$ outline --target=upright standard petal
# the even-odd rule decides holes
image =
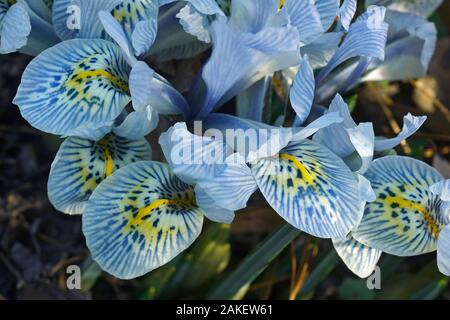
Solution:
[[[344,0],[344,1],[339,11],[339,20],[343,28],[347,31],[349,28],[352,20],[356,12],[357,8],[357,1],[355,0]]]
[[[202,70],[202,83],[200,80],[194,88],[191,99],[191,105],[199,105],[198,119],[202,119],[216,108],[220,106],[267,75],[294,65],[298,62],[299,56],[297,51],[298,45],[298,31],[291,26],[267,28],[257,33],[243,33],[232,30],[224,19],[218,19],[212,23],[210,31],[212,36],[213,52],[210,58]]]
[[[429,64],[436,48],[437,38],[437,33],[436,26],[422,17],[412,14],[393,11],[387,11],[386,16],[386,20],[389,24],[389,30],[387,43],[385,51],[387,56],[384,61],[371,66],[372,69],[361,81],[378,81],[387,80],[391,81],[423,77],[426,75]]]
[[[372,6],[368,8],[367,12],[362,15],[351,25],[347,34],[343,42],[332,58],[327,66],[321,71],[316,80],[320,84],[327,76],[333,70],[342,63],[352,58],[359,57],[363,57],[372,59],[383,60],[385,55],[384,51],[387,39],[388,24],[384,22],[385,8]]]
[[[131,163],[144,160],[151,160],[151,150],[149,145],[145,139],[132,141],[124,138],[119,137],[113,134],[109,134],[98,142],[74,137],[67,138],[62,144],[54,160],[50,171],[48,183],[48,193],[49,199],[56,209],[68,214],[81,214],[88,199],[97,186],[107,177],[120,168]]]
[[[291,25],[297,28],[300,36],[300,45],[302,47],[311,43],[322,35],[326,30],[321,20],[322,18],[318,7],[320,2],[308,1],[286,0],[283,7],[282,11],[287,13]],[[322,13],[329,14],[328,9],[324,9]],[[336,0],[332,0],[331,2],[338,3]],[[336,14],[335,12],[333,19]]]
[[[345,238],[348,234],[357,224],[361,217],[360,199],[358,189],[358,183],[353,174],[339,157],[320,145],[310,140],[303,140],[289,146],[281,151],[279,158],[271,158],[261,159],[252,165],[252,171],[262,193],[268,202],[282,218],[295,227],[317,237],[324,238]]]
[[[203,221],[203,213],[196,205],[194,191],[192,187],[180,181],[170,170],[169,166],[163,163],[143,161],[124,167],[102,182],[94,192],[87,203],[83,217],[83,232],[86,238],[86,242],[94,260],[106,271],[115,276],[122,279],[131,279],[142,275],[167,263],[192,244],[201,232]]]
[[[111,13],[105,11],[101,11],[98,13],[98,17],[106,33],[118,44],[122,51],[125,57],[129,64],[133,67],[138,61],[135,56],[130,39],[127,36],[124,30],[122,25],[113,17]]]
[[[382,253],[382,251],[366,246],[361,243],[357,241],[350,235],[346,240],[337,240],[333,239],[333,245],[336,251],[348,268],[355,274],[361,278],[365,278],[371,275],[375,268]]]
[[[443,0],[366,0],[365,2],[366,6],[374,5],[378,5],[387,7],[388,9],[402,12],[411,13],[423,16],[425,18],[429,16],[442,4]]]
[[[353,233],[354,238],[364,244],[390,254],[401,256],[412,256],[426,253],[436,250],[437,239],[443,226],[443,218],[440,214],[441,200],[430,191],[430,186],[443,179],[436,170],[424,163],[411,158],[395,156],[388,156],[375,160],[365,176],[371,183],[377,197],[375,201],[366,205],[364,216],[359,226]]]
[[[0,17],[0,53],[3,54],[14,52],[23,47],[27,44],[28,37],[31,31],[31,25],[30,18],[23,4],[19,2],[14,4],[10,7],[7,10],[3,17]],[[4,11],[4,9],[0,7],[0,11]]]
[[[236,98],[236,115],[241,118],[257,121],[263,121],[264,109],[270,99],[272,76],[266,76],[247,89],[240,93]]]
[[[53,7],[53,13],[52,18],[54,27],[57,34],[62,40],[68,40],[77,38],[84,39],[99,39],[105,36],[103,27],[98,18],[98,13],[103,10],[109,12],[122,1],[120,0],[54,0]]]
[[[330,28],[339,12],[339,8],[340,0],[319,0],[321,1],[316,1],[315,0],[317,9],[319,12],[324,30],[325,31],[326,31]]]
[[[403,127],[400,133],[394,138],[389,139],[385,138],[378,138],[375,142],[375,151],[381,151],[391,149],[397,146],[402,141],[406,139],[415,133],[423,124],[427,118],[426,116],[414,116],[409,113],[404,117],[404,122]]]
[[[300,65],[299,70],[294,80],[292,87],[290,91],[290,99],[292,106],[295,111],[298,118],[298,122],[301,124],[306,120],[310,113],[314,98],[315,88],[315,83],[313,70],[309,62],[309,57],[305,55]]]
[[[98,139],[98,135],[90,136],[90,132],[112,123],[130,101],[128,82],[129,67],[117,46],[110,42],[103,40],[86,40],[76,39],[63,42],[45,51],[31,62],[24,72],[14,103],[19,106],[22,116],[35,127],[43,131],[60,135]]]

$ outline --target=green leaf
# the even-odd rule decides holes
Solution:
[[[153,271],[148,275],[143,278],[143,284],[138,291],[137,298],[141,300],[152,300],[160,298],[164,292],[167,286],[173,275],[177,272],[179,268],[180,262],[182,260],[183,254],[182,254],[162,267],[157,269]]]
[[[91,289],[95,284],[97,280],[100,276],[102,274],[102,270],[98,264],[93,260],[91,256],[88,256],[83,262],[81,266],[81,291],[83,292],[87,292],[91,290]]]
[[[162,295],[163,298],[183,297],[187,296],[190,297],[206,290],[204,287],[209,287],[213,281],[228,265],[230,258],[230,246],[229,242],[230,232],[230,226],[226,224],[211,223],[193,245],[185,254],[178,265],[176,271],[169,280]]]
[[[409,272],[400,274],[396,274],[381,282],[382,289],[377,292],[377,299],[398,299],[402,300],[409,299],[421,299],[437,297],[442,291],[446,284],[446,277],[438,271],[435,260],[434,260],[418,272]],[[381,273],[383,274],[383,269],[381,269]]]
[[[207,295],[207,299],[238,299],[243,297],[250,284],[265,270],[272,260],[276,258],[294,239],[300,235],[301,231],[287,224],[285,224],[280,228],[269,236],[256,248],[254,252],[247,256],[234,272],[233,272]]]
[[[206,284],[217,275],[221,273],[228,265],[230,258],[230,246],[229,242],[230,232],[230,226],[226,224],[213,224],[204,232],[199,241],[197,241],[186,257],[185,262],[191,266],[183,280],[183,289],[187,291],[191,291]]]
[[[311,296],[318,285],[333,271],[340,260],[337,254],[334,249],[330,249],[323,259],[314,268],[309,276],[306,280],[302,288],[298,294],[296,299],[305,299]]]
[[[374,291],[367,288],[367,283],[365,279],[352,278],[346,277],[338,289],[338,294],[340,299],[349,300],[373,300],[376,295]]]

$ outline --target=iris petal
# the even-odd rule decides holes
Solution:
[[[443,218],[439,213],[442,203],[438,196],[433,195],[430,190],[430,186],[443,179],[437,171],[423,162],[410,158],[395,156],[387,156],[374,161],[372,165],[365,175],[370,182],[377,197],[375,201],[366,205],[365,213],[359,226],[353,233],[354,238],[364,244],[391,254],[401,256],[412,256],[430,252],[436,250],[437,240],[440,231],[443,227]]]
[[[102,138],[95,134],[95,129],[111,125],[124,108],[130,101],[128,82],[129,67],[122,55],[119,48],[110,42],[103,40],[86,40],[76,39],[63,42],[45,51],[31,62],[24,72],[14,103],[19,106],[22,116],[35,127],[43,131],[55,134],[69,136],[78,136],[95,140]]]
[[[168,262],[192,244],[201,232],[203,221],[203,212],[196,206],[194,191],[190,186],[183,183],[171,172],[168,165],[156,162],[149,162],[143,161],[124,167],[102,182],[94,192],[87,204],[83,217],[83,232],[86,238],[87,245],[94,259],[104,270],[121,279],[128,279],[140,276]]]
[[[351,172],[341,159],[322,146],[310,140],[303,140],[287,147],[281,151],[279,159],[271,158],[261,159],[252,165],[252,171],[262,193],[266,199],[279,215],[295,227],[315,236],[323,238],[344,238],[357,224],[361,217],[361,209],[358,188],[358,183]]]
[[[151,150],[149,145],[144,139],[133,141],[110,134],[98,142],[80,138],[72,137],[67,139],[62,143],[53,163],[50,171],[48,184],[48,193],[50,201],[58,210],[68,214],[82,214],[85,204],[96,187],[108,176],[118,169],[133,162],[151,159]]]

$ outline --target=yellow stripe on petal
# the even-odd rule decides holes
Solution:
[[[294,167],[298,169],[301,173],[301,179],[302,179],[307,183],[314,187],[315,182],[313,177],[310,171],[301,163],[299,159],[294,156],[287,154],[280,154],[280,159],[288,160],[290,162],[294,165]]]
[[[415,202],[407,199],[401,196],[396,196],[394,197],[386,197],[385,201],[388,207],[395,209],[396,208],[400,209],[404,209],[421,213],[426,222],[428,228],[431,233],[436,240],[439,235],[440,231],[442,227],[434,218],[428,209],[420,203]]]
[[[115,75],[111,73],[104,70],[98,70],[100,69],[94,70],[84,71],[80,68],[74,72],[67,83],[68,88],[75,88],[78,90],[84,89],[86,85],[90,82],[95,81],[95,78],[103,78],[110,82],[113,86],[124,93],[129,94],[130,90],[127,82]]]
[[[283,5],[284,7],[285,0],[280,0],[279,3],[279,9],[282,9]]]

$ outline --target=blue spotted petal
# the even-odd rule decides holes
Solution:
[[[94,192],[87,203],[83,217],[83,232],[86,238],[86,242],[94,260],[99,264],[101,268],[116,277],[123,279],[131,279],[142,275],[167,263],[192,244],[201,232],[203,221],[203,213],[195,203],[195,195],[193,189],[176,178],[170,170],[169,166],[163,163],[142,161],[125,167],[119,170],[102,182]]]
[[[415,133],[422,125],[426,121],[427,117],[425,116],[414,116],[408,113],[404,118],[403,128],[399,134],[394,138],[389,139],[385,138],[380,138],[375,141],[375,151],[381,151],[391,149],[397,146],[402,141],[406,139]]]
[[[314,98],[315,87],[315,83],[313,70],[309,62],[309,57],[305,55],[300,65],[299,70],[294,80],[292,87],[290,91],[290,98],[291,104],[296,113],[297,118],[299,123],[302,124],[306,120],[310,113]]]
[[[348,268],[355,274],[361,278],[365,278],[371,275],[375,268],[380,257],[381,257],[382,251],[366,246],[356,241],[353,237],[349,236],[346,240],[333,240],[333,244],[336,251]]]
[[[186,101],[182,95],[175,89],[163,78],[148,66],[145,62],[139,61],[132,68],[129,81],[131,95],[134,109],[138,111],[145,110],[149,105],[161,114],[165,115],[186,114],[188,113],[188,106]]]
[[[23,4],[19,2],[11,6],[0,20],[0,53],[3,54],[14,52],[23,47],[27,44],[27,40],[31,30],[31,25],[30,18]]]
[[[357,8],[357,1],[355,0],[344,0],[344,1],[339,11],[339,20],[344,30],[348,31],[349,28],[352,20],[356,12]]]
[[[437,261],[438,267],[441,272],[447,276],[450,276],[450,225],[447,225],[441,232],[438,239],[437,250]]]
[[[284,11],[288,14],[290,22],[298,30],[300,37],[300,46],[304,46],[309,44],[321,36],[326,30],[323,25],[321,19],[321,15],[318,9],[318,3],[314,4],[314,2],[310,1],[286,0],[282,11]],[[277,1],[271,1],[276,4]]]
[[[86,203],[92,193],[101,182],[115,171],[124,166],[137,161],[147,160],[151,160],[151,150],[149,145],[144,139],[133,141],[111,134],[97,142],[80,138],[72,137],[67,139],[62,143],[53,163],[50,171],[48,183],[48,194],[50,201],[54,206],[58,210],[68,214],[82,214]]]
[[[372,69],[361,81],[379,81],[384,80],[393,81],[406,79],[423,77],[426,75],[430,61],[435,51],[437,40],[437,31],[434,24],[419,16],[413,14],[391,11],[387,11],[386,16],[386,20],[389,24],[389,30],[387,43],[385,51],[386,55],[385,60],[381,63],[371,66]]]
[[[430,186],[443,179],[436,170],[424,163],[411,158],[395,156],[388,156],[375,160],[365,176],[370,182],[377,197],[375,201],[366,205],[365,213],[361,222],[357,229],[353,231],[354,238],[364,244],[390,254],[401,256],[412,256],[426,253],[436,250],[437,240],[439,233],[443,227],[443,218],[439,213],[442,203],[438,196],[431,194]]]
[[[78,136],[94,140],[99,139],[98,135],[92,136],[88,133],[104,126],[111,125],[130,101],[128,82],[129,66],[123,58],[119,48],[110,42],[103,40],[86,40],[76,39],[63,42],[45,51],[31,62],[24,72],[14,103],[19,106],[22,116],[32,125],[40,130],[55,134],[69,136]]]
[[[53,9],[53,25],[58,36],[63,40],[68,40],[77,38],[86,39],[97,39],[105,37],[103,27],[98,18],[98,14],[101,10],[110,11],[122,1],[120,0],[54,0]]]
[[[203,211],[206,217],[210,220],[218,223],[222,223],[231,224],[235,216],[234,211],[222,207],[218,205],[216,201],[212,198],[197,184],[195,188],[196,200],[198,205]]]
[[[214,176],[215,172],[223,168],[218,164],[223,164],[228,154],[228,149],[221,139],[215,139],[211,137],[200,136],[202,132],[195,134],[190,133],[187,128],[185,123],[177,123],[166,132],[161,135],[159,139],[159,143],[167,161],[170,164],[173,171],[179,178],[187,183],[194,185],[201,179],[206,179]]]
[[[131,140],[137,140],[142,138],[149,134],[157,127],[159,120],[159,115],[154,108],[149,106],[143,111],[134,111],[127,115],[123,122],[119,125],[112,129],[116,135],[127,138]]]
[[[329,73],[342,63],[352,58],[359,57],[363,57],[373,59],[384,60],[384,53],[387,37],[388,24],[384,22],[385,8],[372,6],[352,24],[343,42],[332,58],[329,63],[320,73],[316,79],[319,84],[326,78]]]
[[[250,197],[257,189],[258,187],[252,175],[251,169],[247,165],[242,157],[237,154],[233,154],[227,159],[223,170],[215,173],[213,177],[199,180],[198,184],[203,191],[221,207],[230,210],[236,211],[245,208]]]
[[[322,146],[310,140],[304,140],[289,146],[281,151],[278,159],[272,158],[261,159],[252,165],[252,171],[262,193],[268,202],[280,216],[293,226],[312,235],[323,238],[345,238],[348,234],[357,224],[361,218],[362,213],[358,191],[358,183],[351,172],[341,159]]]
[[[365,0],[366,6],[374,5],[378,5],[387,7],[388,9],[402,12],[411,13],[423,16],[425,18],[429,16],[442,4],[443,0],[381,0]]]

